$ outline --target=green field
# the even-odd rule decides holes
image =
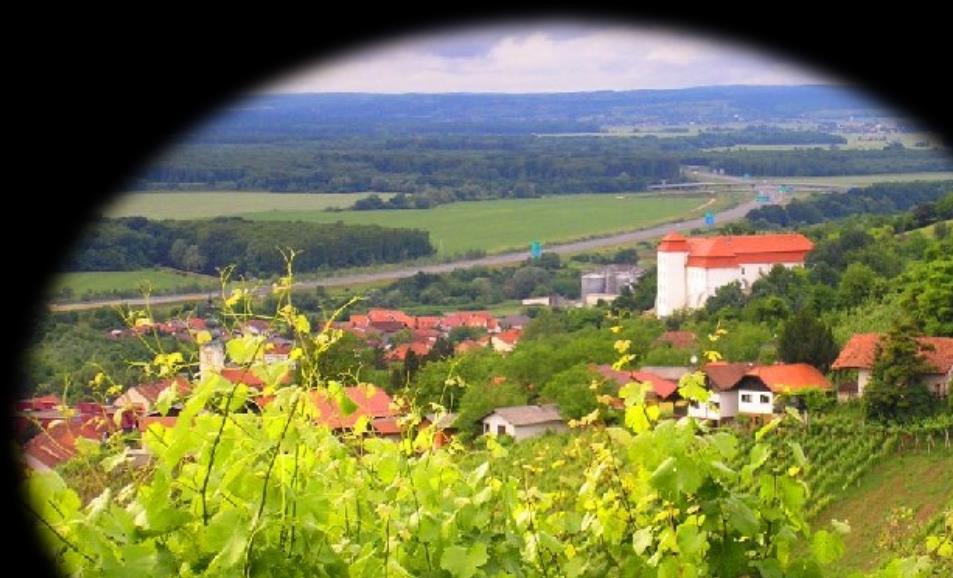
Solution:
[[[63,273],[52,286],[55,293],[60,294],[67,287],[74,298],[80,298],[87,294],[98,295],[106,295],[112,293],[125,293],[137,291],[142,283],[149,283],[155,293],[194,289],[214,289],[219,287],[219,279],[209,276],[164,269],[142,269],[131,271]]]
[[[849,521],[852,531],[845,536],[846,553],[844,558],[837,562],[838,569],[846,575],[849,571],[873,569],[892,555],[877,545],[893,508],[906,507],[913,509],[914,527],[906,531],[900,530],[898,538],[911,538],[917,528],[941,510],[953,497],[953,456],[948,451],[931,454],[897,454],[876,466],[862,478],[858,486],[849,488],[833,503],[818,514],[813,523],[817,528],[833,519]]]
[[[930,133],[917,132],[905,133],[884,135],[886,140],[868,140],[871,136],[858,133],[839,133],[849,140],[847,145],[839,145],[838,148],[851,149],[881,149],[888,144],[892,142],[899,142],[907,148],[940,148],[942,144],[936,135]],[[920,146],[916,146],[924,142],[928,143],[926,147]]]
[[[717,209],[718,203],[707,204],[710,199],[706,196],[692,196],[664,197],[644,194],[559,196],[536,199],[514,199],[455,203],[424,210],[355,211],[341,212],[309,211],[278,211],[242,214],[247,219],[323,222],[341,221],[347,224],[377,224],[382,226],[423,229],[430,232],[432,243],[441,255],[458,255],[470,250],[482,250],[490,253],[527,247],[534,240],[539,240],[545,245],[593,236],[633,230],[678,219],[700,216],[704,211]]]
[[[782,177],[768,176],[753,177],[752,181],[766,180],[777,184],[794,183],[817,184],[828,184],[848,186],[865,186],[877,183],[890,182],[931,181],[953,180],[953,172],[922,172],[920,173],[894,173],[859,175],[819,176],[786,176]]]
[[[370,192],[333,194],[325,193],[281,193],[230,191],[203,191],[199,192],[168,192],[126,193],[104,210],[107,217],[143,216],[153,219],[198,219],[238,215],[242,213],[273,211],[319,211],[329,208],[345,208],[351,206],[354,202],[371,194]],[[376,193],[384,199],[390,198],[393,193]]]

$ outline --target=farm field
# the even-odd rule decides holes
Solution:
[[[535,239],[547,244],[638,229],[682,218],[696,217],[710,210],[717,210],[728,201],[709,203],[709,196],[689,196],[667,197],[656,195],[634,194],[616,195],[607,194],[548,197],[539,199],[514,199],[456,203],[425,210],[352,211],[342,212],[308,211],[295,212],[283,211],[248,213],[241,216],[250,219],[325,222],[341,221],[347,224],[375,224],[392,227],[419,228],[430,232],[432,243],[440,255],[459,255],[471,250],[481,250],[490,253],[527,247]]]
[[[899,453],[875,466],[856,486],[847,490],[834,502],[817,515],[816,524],[825,523],[832,519],[848,520],[852,531],[844,537],[846,554],[837,564],[839,570],[845,574],[855,570],[871,570],[893,554],[878,546],[882,533],[889,530],[888,520],[895,508],[904,507],[911,508],[913,515],[912,527],[901,527],[892,538],[898,540],[913,539],[919,527],[926,523],[953,499],[953,479],[949,474],[953,469],[953,456],[948,452],[939,451],[932,454],[921,453],[909,454]]]
[[[858,175],[819,176],[792,176],[778,177],[772,176],[752,177],[752,181],[757,180],[765,180],[779,184],[794,183],[817,184],[815,183],[849,186],[865,186],[877,183],[892,182],[931,181],[953,180],[953,172],[925,172],[921,173],[893,173]]]
[[[199,192],[167,191],[163,192],[126,193],[104,210],[106,217],[142,216],[153,219],[199,219],[238,215],[244,213],[270,211],[321,211],[328,208],[347,208],[356,201],[372,194],[377,194],[386,200],[391,197],[393,193],[279,193],[234,191],[205,191]]]
[[[74,298],[82,298],[84,294],[108,294],[114,292],[135,292],[143,282],[148,282],[156,292],[196,289],[214,289],[220,287],[218,278],[168,269],[141,269],[130,271],[108,271],[64,273],[52,284],[54,293],[59,294],[66,288],[71,291]]]

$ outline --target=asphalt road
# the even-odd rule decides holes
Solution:
[[[459,269],[517,263],[528,258],[526,250],[494,255],[481,258],[379,272],[329,277],[322,279],[298,282],[295,288],[304,288],[345,286],[380,281],[394,280],[413,276],[419,272],[432,273],[444,273]],[[627,243],[635,243],[653,239],[673,230],[686,231],[704,226],[703,218],[665,224],[635,231],[579,241],[547,246],[545,251],[560,254],[567,254]],[[75,311],[123,305],[142,306],[146,301],[141,298],[121,298],[115,299],[65,304],[53,304],[49,307],[54,311]],[[153,305],[201,301],[209,299],[210,292],[152,296],[148,302]],[[749,211],[759,206],[756,201],[750,201],[716,214],[716,222],[722,223],[742,218]],[[268,292],[269,288],[261,288],[262,293]]]

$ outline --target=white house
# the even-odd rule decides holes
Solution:
[[[690,403],[688,415],[697,418],[717,421],[742,415],[756,416],[774,414],[777,395],[789,392],[807,389],[832,390],[832,386],[818,369],[804,363],[757,366],[749,363],[732,363],[719,362],[707,364],[703,369],[711,395],[707,403]]]
[[[953,338],[945,337],[921,337],[917,339],[921,346],[920,354],[930,368],[930,372],[922,376],[921,380],[930,392],[939,398],[949,395],[953,373]],[[833,370],[857,370],[856,395],[861,397],[870,380],[876,356],[876,351],[880,338],[879,334],[856,334],[847,342],[832,366]]]
[[[554,405],[538,406],[517,406],[498,408],[482,418],[484,435],[509,435],[517,441],[540,435],[548,431],[567,431],[568,427],[559,413],[558,408]]]
[[[670,232],[662,238],[658,248],[657,261],[658,271],[656,313],[659,317],[665,317],[680,309],[692,309],[702,307],[719,287],[738,281],[746,291],[752,283],[776,265],[780,264],[787,267],[803,266],[806,256],[813,248],[813,243],[801,234],[779,234],[735,236],[695,237],[687,238],[676,232]]]

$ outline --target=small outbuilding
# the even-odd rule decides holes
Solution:
[[[560,414],[557,405],[528,405],[497,408],[482,418],[483,433],[491,435],[508,435],[517,441],[537,436],[549,431],[560,432],[569,430],[567,424]]]

